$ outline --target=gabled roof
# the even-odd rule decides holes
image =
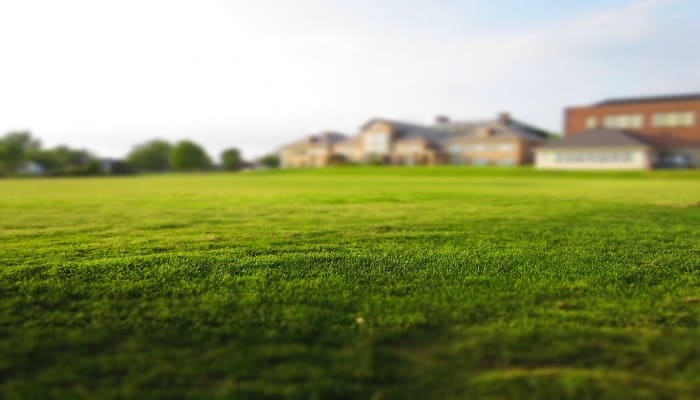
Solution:
[[[593,129],[569,136],[556,140],[550,140],[547,144],[542,147],[547,148],[592,148],[640,147],[655,148],[657,147],[647,138],[635,132],[625,130],[613,129]]]
[[[393,126],[396,131],[395,140],[423,139],[434,144],[437,144],[451,136],[450,132],[443,130],[425,126],[399,121],[380,118],[374,118],[362,125],[361,129],[364,131],[376,122],[383,122]]]
[[[352,136],[354,137],[347,137],[344,139],[335,143],[335,145],[343,146],[344,145],[351,145],[355,146],[360,144],[360,137],[356,136]]]
[[[510,125],[511,123],[511,128],[517,129],[525,132],[525,133],[537,136],[541,139],[548,139],[551,135],[550,133],[544,130],[525,123],[518,120],[512,119]]]
[[[283,146],[282,148],[289,148],[298,146],[317,145],[332,145],[343,141],[347,139],[346,135],[340,133],[327,131],[314,135],[307,136],[303,139],[293,142]]]
[[[362,125],[361,129],[366,130],[373,124],[377,122],[383,122],[393,126],[396,131],[395,141],[400,141],[418,139],[423,139],[436,148],[455,140],[474,138],[485,128],[491,129],[491,137],[519,137],[526,140],[538,142],[542,142],[549,136],[547,132],[511,118],[504,119],[502,118],[474,121],[457,121],[443,122],[430,126],[426,126],[394,120],[379,118],[374,118]]]
[[[607,106],[612,105],[633,104],[657,102],[670,102],[685,101],[700,100],[700,93],[695,93],[693,94],[683,94],[673,95],[657,96],[639,97],[623,98],[609,99],[593,104],[593,106]]]
[[[452,133],[452,139],[458,140],[478,135],[480,131],[486,128],[492,129],[492,137],[498,137],[515,136],[532,141],[542,142],[550,135],[546,132],[516,120],[511,119],[504,121],[500,119],[494,120],[470,121],[457,121],[437,124],[435,126],[441,129],[446,130]]]
[[[494,123],[494,120],[473,120],[471,121],[453,121],[437,123],[433,126],[441,130],[447,131],[453,134],[462,134],[467,133],[478,130],[480,128]]]

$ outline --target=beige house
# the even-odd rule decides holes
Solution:
[[[434,125],[426,126],[398,121],[376,118],[369,121],[362,126],[359,134],[349,139],[341,135],[328,133],[311,137],[284,147],[281,153],[283,167],[295,167],[325,166],[334,163],[376,163],[402,165],[471,164],[486,165],[519,165],[531,163],[533,159],[533,148],[544,143],[548,133],[511,119],[508,114],[502,114],[498,119],[474,122],[452,122],[445,117],[438,117]]]
[[[533,149],[545,143],[548,134],[541,130],[514,120],[507,114],[501,114],[498,119],[492,121],[474,122],[450,122],[443,119],[439,120],[437,127],[452,133],[449,139],[444,142],[451,164],[500,165],[522,165],[531,164],[534,159]]]
[[[410,165],[417,164],[443,164],[446,160],[440,143],[449,137],[449,133],[418,125],[403,122],[380,119],[373,119],[362,126],[360,133],[354,138],[338,143],[334,146],[335,152],[348,162],[357,163],[369,163],[402,164]]]
[[[347,139],[345,135],[333,132],[325,132],[317,135],[312,135],[299,141],[290,144],[283,147],[280,153],[281,165],[284,168],[315,167],[321,167],[326,166],[332,163],[334,155],[334,145]]]
[[[610,129],[594,129],[560,139],[551,141],[547,144],[536,149],[536,168],[551,169],[641,170],[650,169],[657,165],[661,151],[658,146],[642,135],[630,131]]]

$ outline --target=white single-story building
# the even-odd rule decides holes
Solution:
[[[643,136],[631,131],[612,129],[594,129],[565,137],[558,140],[553,140],[535,149],[535,167],[542,169],[577,169],[620,170],[644,170],[653,168],[658,164],[660,151],[657,146]]]

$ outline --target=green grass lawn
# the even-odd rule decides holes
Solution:
[[[442,168],[368,168],[112,178],[0,180],[0,399],[132,398],[469,399],[481,398],[698,399],[700,391],[700,171],[637,173],[547,173],[524,169]]]

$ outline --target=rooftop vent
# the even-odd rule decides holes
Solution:
[[[450,119],[448,116],[444,115],[439,115],[435,117],[435,123],[438,125],[450,124]]]
[[[505,125],[509,125],[512,121],[512,118],[510,113],[506,112],[501,112],[498,116],[498,121],[503,124]]]

